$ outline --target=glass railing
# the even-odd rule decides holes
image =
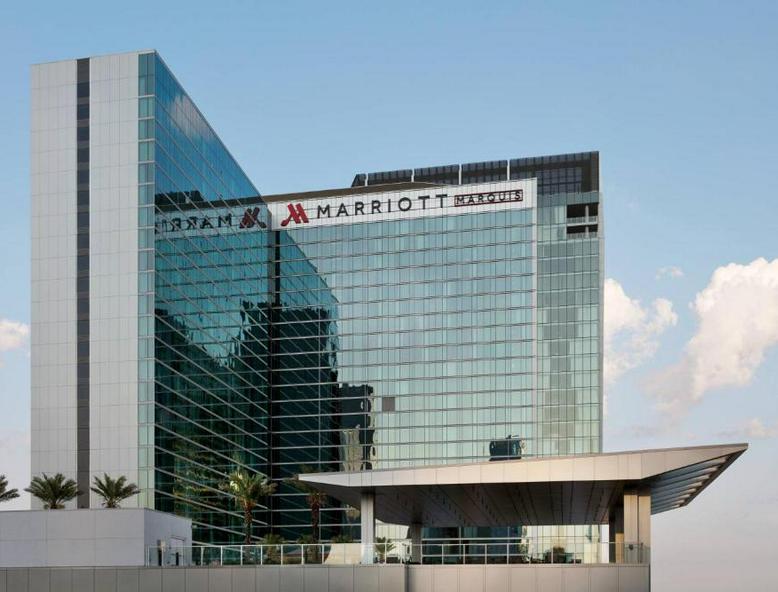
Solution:
[[[591,216],[567,217],[566,219],[566,223],[575,225],[578,224],[596,224],[598,221],[598,216],[595,215]]]
[[[448,544],[426,543],[414,545],[407,541],[395,541],[387,543],[378,543],[371,547],[356,543],[286,544],[268,545],[207,545],[187,547],[148,547],[146,559],[149,566],[177,567],[182,566],[296,565],[350,565],[370,563],[377,564],[561,564],[650,564],[650,548],[640,543],[617,543],[575,542],[568,547],[545,540],[522,540],[521,542],[501,543],[481,541]]]

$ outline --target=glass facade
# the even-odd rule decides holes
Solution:
[[[304,493],[285,482],[303,470],[339,467],[342,394],[338,379],[338,358],[340,349],[338,331],[339,305],[325,279],[316,268],[316,262],[308,258],[287,231],[275,231],[273,252],[274,282],[273,286],[271,391],[272,395],[272,465],[270,474],[280,487],[273,501],[273,528],[290,541],[311,532],[311,515]],[[319,534],[327,541],[335,532],[326,524]],[[346,514],[335,509],[338,524]]]
[[[354,178],[352,187],[402,183],[412,181],[448,185],[536,178],[538,195],[533,274],[533,295],[534,390],[531,401],[531,430],[521,435],[522,443],[507,439],[490,443],[493,459],[516,457],[516,446],[523,444],[522,455],[560,455],[602,452],[602,317],[603,255],[601,204],[599,189],[599,153],[587,152],[358,174]],[[452,543],[469,545],[479,553],[490,548],[481,546],[488,541],[526,536],[544,541],[546,547],[563,546],[569,551],[581,552],[587,561],[597,559],[588,555],[599,540],[599,528],[595,526],[560,527],[550,525],[541,527],[438,529],[424,534],[429,544],[424,553],[439,553]]]
[[[533,307],[534,276],[533,209],[480,213],[288,230],[300,256],[312,264],[311,273],[324,280],[337,302],[338,359],[337,374],[312,376],[329,396],[331,384],[368,385],[372,394],[372,446],[370,462],[373,469],[489,459],[489,442],[515,434],[534,446],[533,405],[534,378]],[[296,298],[312,280],[301,273],[282,282],[282,295]],[[307,364],[293,359],[286,362],[295,382],[304,382],[309,378],[298,370]],[[335,454],[332,465],[321,470],[342,470]],[[329,446],[338,446],[337,438],[330,438]]]
[[[602,451],[602,291],[603,279],[602,252],[597,215],[600,201],[598,193],[545,195],[538,210],[537,313],[538,381],[537,386],[537,429],[534,453],[540,455],[592,454]]]
[[[526,455],[557,455],[595,453],[602,451],[602,293],[603,277],[602,219],[600,215],[599,172],[599,153],[587,152],[369,173],[355,175],[352,187],[400,183],[411,181],[451,185],[525,179],[536,179],[539,198],[537,206],[533,277],[534,340],[536,356],[535,397],[532,401],[534,434],[532,441],[525,441]]]
[[[143,505],[190,517],[193,521],[193,539],[199,542],[231,542],[242,538],[243,515],[219,486],[235,468],[269,473],[269,333],[271,281],[269,215],[257,192],[160,58],[151,53],[139,56],[139,316],[139,480]],[[268,523],[262,507],[254,514],[258,524]],[[242,232],[249,221],[240,217],[248,211],[253,232]],[[239,207],[247,197],[250,208]]]
[[[242,515],[218,485],[237,467],[269,474],[279,485],[278,493],[255,513],[258,535],[270,529],[291,540],[311,532],[311,515],[304,495],[285,481],[302,470],[361,470],[533,456],[598,452],[601,448],[601,246],[600,197],[590,169],[567,162],[499,161],[366,175],[383,183],[419,180],[442,185],[538,178],[537,206],[463,213],[452,208],[435,215],[369,222],[279,228],[267,204],[235,162],[158,55],[139,55],[138,169],[139,303],[139,481],[143,505],[192,517],[196,542],[232,543],[242,538]],[[344,533],[359,538],[358,518],[344,508],[327,505],[322,512],[319,539]],[[507,524],[505,529],[427,532],[432,538],[518,536],[527,531]],[[306,205],[311,195],[284,196]]]
[[[315,534],[307,496],[287,482],[300,471],[351,471],[598,452],[602,445],[602,217],[597,152],[437,166],[356,175],[352,188],[262,197],[155,52],[135,52],[36,67],[34,71],[33,298],[33,470],[62,470],[83,485],[104,472],[125,475],[140,486],[139,505],[191,517],[197,543],[235,543],[243,540],[243,514],[221,486],[235,468],[269,475],[279,489],[255,511],[255,537],[273,531],[292,541],[312,533],[324,542],[337,534],[360,538],[358,515],[327,501]],[[519,524],[498,529],[441,529],[425,533],[428,540],[443,542],[532,535]],[[52,191],[62,171],[48,171],[53,145],[59,155],[70,153],[74,185]],[[595,539],[597,529],[549,527],[536,530],[545,538],[573,534]],[[72,113],[68,146],[63,145],[60,114],[66,106]],[[96,506],[96,496],[83,494],[78,507]],[[385,527],[392,538],[405,537],[405,529]],[[72,331],[62,341],[63,310]],[[64,429],[60,418],[73,412],[73,421]],[[67,228],[58,223],[63,215],[76,221]],[[520,187],[531,188],[527,201],[519,198]]]
[[[284,352],[283,383],[273,386],[282,396],[288,390],[309,392],[308,405],[327,405],[326,423],[304,406],[279,409],[286,417],[298,414],[291,427],[308,425],[308,438],[295,437],[296,452],[285,448],[283,460],[274,461],[274,475],[294,474],[299,458],[321,471],[352,470],[354,457],[362,469],[473,462],[530,456],[595,453],[601,451],[601,238],[597,230],[598,191],[542,195],[537,207],[459,214],[452,207],[438,216],[310,227],[303,224],[283,233],[274,263],[282,270],[280,296],[290,311],[307,309],[312,287],[321,281],[320,290],[333,305],[318,337],[329,336],[334,320],[338,338],[334,363],[321,364],[302,346]],[[437,529],[425,533],[425,539],[472,539],[529,536],[560,537],[571,550],[572,538],[597,542],[597,530],[589,527],[529,529],[507,526],[503,529]],[[346,531],[356,538],[359,532],[340,507],[323,510],[322,527],[328,532]],[[283,533],[292,534],[301,520],[280,508],[272,523]],[[310,345],[315,321],[301,321],[295,316],[296,340]],[[404,529],[383,529],[387,535],[405,537]],[[354,424],[355,434],[343,428]],[[298,512],[307,519],[305,506]]]

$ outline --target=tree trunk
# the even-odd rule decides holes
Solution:
[[[313,504],[311,508],[312,522],[313,537],[315,542],[319,542],[319,530],[320,512],[320,508],[319,504]]]
[[[246,508],[244,511],[245,538],[244,544],[248,545],[251,544],[252,524],[253,518],[251,509]]]

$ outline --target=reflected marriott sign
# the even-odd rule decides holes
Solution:
[[[527,180],[467,186],[468,192],[446,193],[430,193],[429,189],[399,192],[395,191],[350,196],[320,200],[314,199],[291,203],[269,202],[273,229],[291,229],[296,227],[379,221],[465,213],[470,210],[474,212],[522,207],[533,207],[535,202],[536,187],[534,178]]]
[[[259,207],[250,207],[240,211],[223,211],[219,213],[183,215],[183,213],[158,216],[155,224],[156,232],[161,233],[185,231],[202,231],[223,229],[235,227],[242,229],[256,228],[261,229],[267,228],[267,224],[260,218],[261,211]]]

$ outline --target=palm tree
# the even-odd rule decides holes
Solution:
[[[279,534],[275,533],[268,533],[260,539],[260,543],[264,548],[264,563],[269,564],[275,564],[279,562],[280,558],[280,551],[286,540]]]
[[[24,489],[43,502],[44,509],[63,509],[66,502],[71,500],[81,493],[78,489],[75,481],[71,479],[67,479],[60,472],[51,477],[44,472],[41,477],[37,476],[33,478],[29,487]]]
[[[275,545],[281,545],[285,543],[285,539],[279,534],[270,532],[260,538],[260,544],[268,546]]]
[[[321,508],[326,504],[327,498],[325,494],[297,478],[287,480],[291,485],[306,494],[306,501],[311,512],[312,533],[314,537],[314,541],[318,542],[319,538],[319,528]],[[314,468],[307,465],[300,465],[300,474],[317,472]]]
[[[115,479],[111,478],[108,474],[104,473],[102,480],[97,476],[94,477],[94,485],[90,489],[97,494],[103,499],[103,506],[107,508],[120,508],[119,503],[128,498],[141,492],[135,483],[127,483],[127,478],[123,475]]]
[[[375,550],[378,557],[379,563],[385,563],[387,555],[393,551],[395,547],[394,543],[390,539],[386,537],[375,537]]]
[[[19,497],[18,490],[14,488],[15,489],[7,489],[8,485],[8,482],[5,475],[0,475],[0,502],[5,502]]]
[[[305,558],[305,562],[311,564],[316,564],[321,562],[320,547],[315,537],[310,534],[305,534],[298,538],[297,541],[301,546],[301,553]]]
[[[271,482],[268,477],[260,473],[254,473],[250,474],[244,470],[238,469],[229,475],[228,480],[219,487],[225,491],[233,495],[236,503],[243,509],[244,517],[245,535],[244,544],[251,544],[253,516],[253,510],[261,500],[268,497],[276,490],[277,484]]]

